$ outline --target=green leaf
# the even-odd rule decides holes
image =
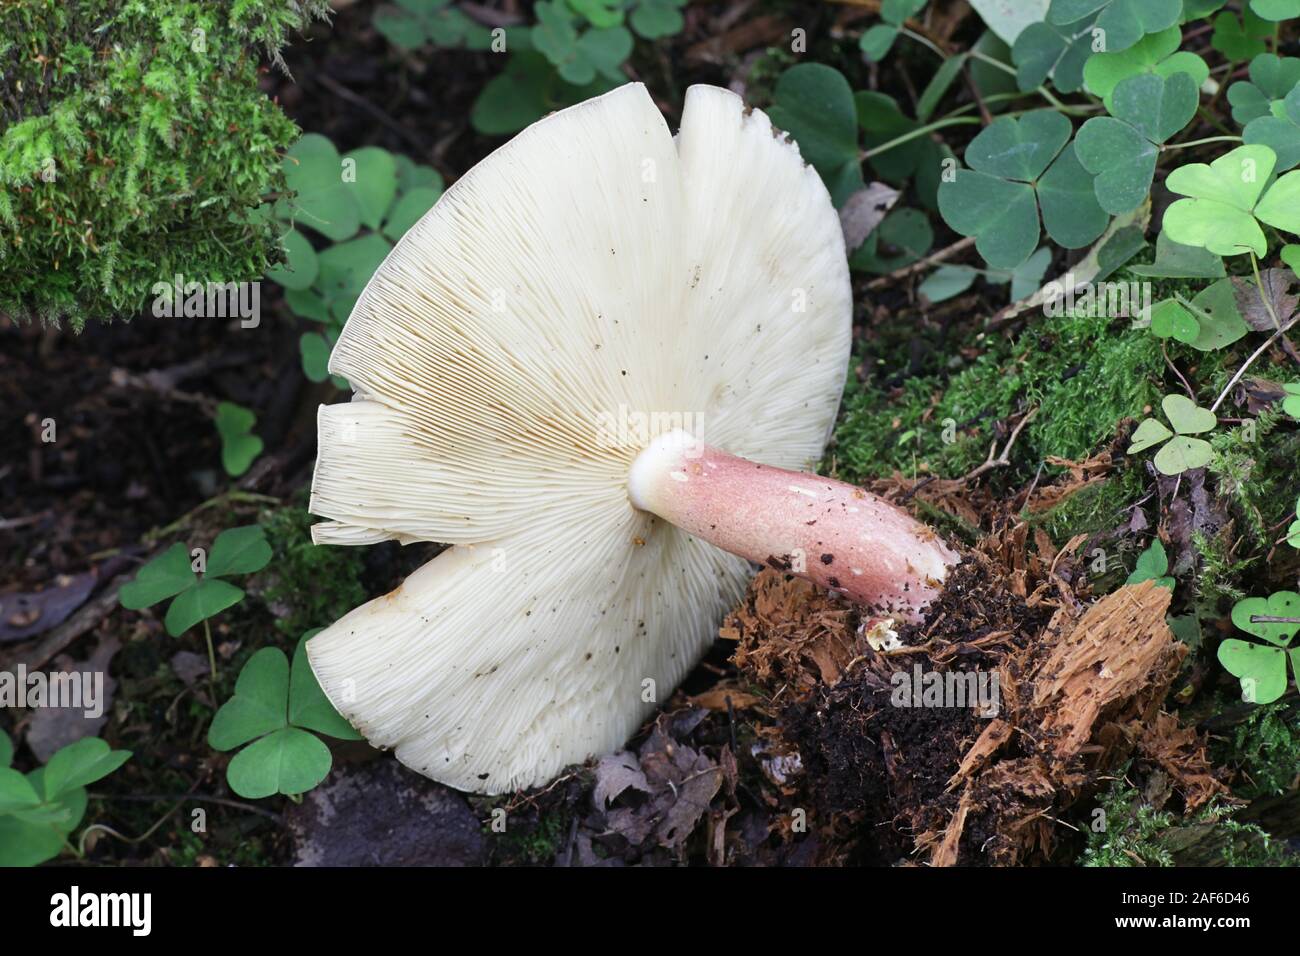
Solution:
[[[329,307],[325,300],[316,292],[309,290],[288,290],[285,296],[286,302],[294,313],[300,317],[320,322],[326,322],[330,321]]]
[[[1157,537],[1138,557],[1134,571],[1126,579],[1126,584],[1134,584],[1153,579],[1158,585],[1173,590],[1175,583],[1174,578],[1168,576],[1168,557],[1162,542]]]
[[[372,18],[372,23],[378,32],[391,43],[403,50],[409,51],[417,49],[427,41],[428,37],[424,22],[410,12],[397,7],[384,5],[376,9]]]
[[[881,8],[881,17],[887,22],[899,27],[909,18],[913,17],[923,9],[928,0],[883,0]]]
[[[419,187],[411,190],[401,197],[390,212],[382,230],[385,236],[396,242],[421,218],[433,207],[441,195],[441,190],[429,187]]]
[[[1134,45],[1146,34],[1156,33],[1175,26],[1182,16],[1182,0],[1052,0],[1047,20],[1057,26],[1069,25],[1100,11],[1095,23],[1097,29],[1104,31],[1104,49],[1113,52],[1124,50]]]
[[[1017,86],[1023,93],[1033,90],[1050,78],[1057,90],[1064,93],[1076,92],[1084,86],[1084,65],[1093,54],[1092,19],[1088,19],[1063,30],[1046,22],[1032,23],[1023,30],[1017,38],[1012,49],[1012,59],[1017,69]]]
[[[1257,16],[1264,20],[1276,22],[1300,17],[1300,0],[1250,0],[1250,9]]]
[[[372,276],[391,250],[389,242],[379,235],[369,234],[357,239],[331,246],[320,253],[320,272],[317,282],[317,289],[333,308],[340,300],[345,304],[348,313]]]
[[[0,768],[6,768],[11,765],[14,753],[14,746],[12,741],[8,734],[0,727]]]
[[[328,366],[329,358],[332,350],[330,345],[323,335],[313,332],[308,332],[300,336],[299,343],[302,366],[305,375],[311,382],[320,383],[326,381],[329,377]]]
[[[1230,63],[1243,62],[1266,51],[1266,41],[1261,37],[1252,35],[1234,13],[1225,10],[1215,18],[1211,46],[1222,54]]]
[[[864,31],[859,40],[859,49],[870,62],[880,62],[887,56],[897,38],[899,31],[897,27],[882,23],[875,25]]]
[[[644,38],[651,40],[679,34],[684,26],[684,21],[680,8],[685,5],[685,0],[641,0],[630,15],[630,23],[633,29]]]
[[[1160,443],[1173,436],[1173,432],[1168,429],[1162,422],[1153,418],[1147,418],[1142,421],[1134,432],[1126,454],[1135,454]]]
[[[318,631],[311,631],[299,641],[293,658],[288,708],[289,724],[347,740],[363,739],[338,712],[323,692],[310,666],[306,651],[306,641]]]
[[[1129,124],[1110,117],[1092,117],[1080,128],[1076,143],[1076,151],[1084,168],[1096,177],[1092,184],[1099,203],[1107,213],[1119,215],[1137,208],[1148,196],[1154,176],[1159,148]],[[1132,77],[1124,83],[1137,83],[1149,77]]]
[[[1156,468],[1163,474],[1172,476],[1207,465],[1213,459],[1213,450],[1209,443],[1201,439],[1178,435],[1171,439],[1157,451],[1153,461]]]
[[[915,262],[928,252],[933,242],[933,230],[925,213],[912,208],[898,208],[889,213],[850,258],[850,268],[877,273],[887,273]]]
[[[1199,88],[1209,77],[1209,67],[1198,55],[1178,49],[1181,43],[1181,31],[1177,26],[1146,36],[1130,49],[1119,52],[1099,52],[1089,57],[1084,68],[1084,78],[1087,89],[1104,100],[1109,110],[1111,103],[1111,95],[1120,82],[1129,77],[1149,72],[1165,77],[1179,72],[1189,74]]]
[[[1288,244],[1280,251],[1279,256],[1282,262],[1289,267],[1296,276],[1300,279],[1300,245],[1294,244]]]
[[[1250,251],[1261,257],[1267,252],[1267,242],[1252,212],[1274,167],[1275,155],[1269,147],[1248,145],[1237,148],[1208,165],[1199,163],[1182,166],[1170,173],[1165,184],[1171,191],[1190,198],[1178,200],[1165,212],[1163,227],[1173,241],[1208,249],[1219,255],[1235,255]],[[1274,215],[1287,220],[1291,218],[1284,210],[1270,209]]]
[[[631,32],[622,26],[605,29],[590,29],[578,39],[577,48],[579,54],[595,72],[613,80],[625,80],[619,69],[631,54],[634,43]],[[589,75],[585,69],[576,71],[572,76],[561,67],[561,76],[571,83],[581,84],[591,82],[595,75]]]
[[[950,299],[968,290],[978,275],[978,271],[968,266],[944,264],[940,266],[920,284],[919,291],[930,303],[936,304]]]
[[[1243,131],[1243,140],[1248,144],[1257,144],[1269,147],[1277,154],[1276,171],[1284,171],[1300,164],[1300,86],[1296,86],[1283,100],[1271,104],[1269,114],[1249,121]]]
[[[1043,20],[1050,5],[1050,0],[972,0],[971,5],[994,34],[1007,44],[1014,44],[1024,32]]]
[[[917,101],[917,119],[923,123],[928,121],[931,115],[960,73],[967,60],[965,53],[948,57],[940,66]]]
[[[1300,234],[1300,171],[1294,171],[1281,176],[1270,186],[1254,209],[1254,215],[1261,221],[1278,229],[1294,234]]]
[[[863,91],[854,95],[855,109],[859,126],[864,131],[863,142],[868,150],[896,139],[919,128],[920,124],[904,115],[893,98],[885,94],[869,91]],[[932,156],[936,144],[922,135],[872,157],[868,161],[879,177],[890,182],[899,183],[912,177],[925,157]]]
[[[219,751],[229,751],[259,737],[288,726],[288,710],[290,671],[288,659],[279,648],[267,647],[255,652],[245,664],[236,682],[235,693],[216,713],[208,733],[208,745]]]
[[[623,12],[619,0],[567,0],[568,6],[583,16],[591,25],[601,28],[611,27],[623,23]]]
[[[116,770],[132,756],[131,751],[114,751],[103,739],[88,737],[79,740],[62,748],[51,757],[45,766],[42,780],[45,800],[54,801],[78,788],[84,787],[101,779]]]
[[[309,133],[303,136],[286,154],[284,166],[287,187],[296,194],[292,200],[279,200],[276,205],[276,215],[310,227],[335,242],[347,239],[356,233],[361,223],[360,212],[352,191],[344,184],[341,158],[333,144],[324,136]]]
[[[184,544],[177,542],[166,551],[143,566],[132,581],[122,587],[119,596],[120,603],[125,608],[135,610],[146,608],[176,595],[197,583],[197,577],[192,569],[188,550]]]
[[[1184,300],[1180,303],[1187,307],[1198,323],[1199,331],[1196,339],[1187,344],[1201,351],[1212,351],[1225,347],[1246,335],[1249,329],[1242,317],[1236,300],[1235,289],[1231,280],[1225,278],[1204,289],[1189,302]]]
[[[1272,594],[1267,598],[1253,597],[1240,600],[1234,605],[1231,616],[1233,624],[1239,629],[1281,647],[1287,646],[1300,629],[1300,622],[1293,623],[1256,621],[1251,619],[1258,616],[1300,618],[1300,594],[1289,591],[1280,591]]]
[[[266,276],[286,289],[301,290],[308,288],[315,279],[318,268],[315,250],[303,234],[296,229],[290,229],[280,240],[285,251],[286,261],[269,269]]]
[[[218,535],[213,544],[207,559],[206,576],[213,577],[252,573],[260,570],[268,564],[272,556],[272,549],[266,538],[264,529],[259,525],[250,525],[225,530]]]
[[[0,867],[32,867],[57,857],[64,847],[65,833],[60,827],[48,824],[33,824],[12,816],[0,816]]]
[[[1282,100],[1300,84],[1300,58],[1290,57],[1280,57],[1272,53],[1263,53],[1252,59],[1249,70],[1250,81],[1238,81],[1228,88],[1227,97],[1232,107],[1233,118],[1240,125],[1247,125],[1250,121],[1270,114],[1274,103]]]
[[[169,635],[178,636],[196,624],[215,615],[239,602],[244,595],[243,590],[223,580],[212,578],[205,578],[178,596],[169,607],[164,623]]]
[[[1091,176],[1078,160],[1076,144],[1072,143],[1065,147],[1038,183],[1037,193],[1041,208],[1044,229],[1055,242],[1068,250],[1088,246],[1104,232],[1110,220],[1108,215],[1099,203]]]
[[[1157,236],[1155,261],[1150,265],[1134,265],[1130,270],[1139,276],[1157,278],[1222,278],[1227,275],[1221,257],[1200,247],[1180,244],[1170,239],[1167,233],[1163,231]]]
[[[396,194],[397,188],[396,164],[391,153],[379,147],[367,146],[348,152],[342,159],[343,169],[352,173],[354,178],[344,180],[344,186],[350,189],[359,212],[362,224],[373,230],[378,229]]]
[[[233,477],[237,477],[245,473],[264,448],[263,440],[250,432],[256,421],[254,413],[248,409],[230,402],[222,402],[217,405],[216,427],[222,443],[222,464],[227,473]]]
[[[25,775],[16,770],[6,767],[0,769],[0,814],[10,813],[16,810],[35,807],[42,803],[42,798]]]
[[[1266,704],[1278,699],[1285,691],[1287,682],[1286,671],[1286,655],[1283,650],[1230,638],[1220,644],[1217,654],[1219,661],[1227,671],[1240,679],[1243,700],[1254,704]]]
[[[1199,406],[1189,398],[1180,394],[1169,394],[1162,399],[1162,409],[1177,434],[1183,435],[1204,433],[1213,430],[1217,424],[1217,418],[1212,412]]]
[[[259,799],[277,794],[296,795],[312,789],[328,775],[331,765],[330,752],[323,742],[308,732],[294,727],[285,727],[259,739],[238,753],[231,761],[227,769],[227,780],[233,792],[247,799]]]
[[[958,234],[976,236],[976,248],[990,266],[1012,269],[1027,259],[1037,245],[1040,236],[1037,205],[1033,187],[1028,184],[1009,181],[976,171],[958,168],[953,181],[941,183],[938,196],[941,215]]]
[[[1151,314],[1151,332],[1161,338],[1171,338],[1189,344],[1196,340],[1200,332],[1200,327],[1193,315],[1174,299],[1166,299],[1154,305]]]
[[[966,148],[965,162],[973,170],[1008,180],[1031,182],[1043,173],[1069,140],[1072,129],[1068,118],[1053,110],[1033,110],[1019,118],[1003,117],[996,120],[977,135]]]
[[[795,139],[804,160],[815,167],[829,188],[833,182],[839,182],[846,168],[861,183],[857,145],[858,113],[852,92],[846,79],[837,70],[821,64],[809,63],[794,66],[784,72],[778,80],[774,93],[774,103],[769,112],[771,121]]]

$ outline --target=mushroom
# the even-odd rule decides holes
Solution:
[[[775,561],[900,618],[915,616],[957,558],[933,533],[892,506],[844,483],[794,471],[817,463],[834,422],[850,356],[852,299],[840,226],[821,179],[763,113],[724,89],[691,87],[675,139],[642,85],[632,83],[537,121],[465,174],[396,246],[368,283],[333,350],[329,369],[353,384],[353,402],[321,407],[311,511],[330,520],[314,525],[313,541],[329,544],[430,541],[451,545],[391,593],[359,607],[308,641],[309,660],[327,696],[361,733],[418,772],[463,790],[493,793],[544,783],[566,766],[619,747],[698,660],[752,575],[750,561]]]

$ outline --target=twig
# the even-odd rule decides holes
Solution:
[[[1035,417],[1038,406],[1026,413],[1015,427],[1003,447],[1000,455],[995,458],[996,440],[992,443],[988,457],[986,461],[961,478],[956,480],[960,483],[970,481],[986,472],[995,468],[1008,466],[1010,463],[1009,454],[1024,427]]]
[[[930,266],[943,261],[963,251],[973,245],[976,237],[971,236],[963,239],[908,266],[896,270],[890,273],[872,280],[865,287],[868,291],[886,287],[901,279],[925,270]]]

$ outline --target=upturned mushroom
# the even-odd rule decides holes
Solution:
[[[312,489],[313,539],[322,544],[429,541],[451,545],[391,593],[361,606],[309,641],[308,657],[326,695],[362,734],[422,774],[464,790],[492,793],[544,783],[566,766],[621,746],[703,654],[758,562],[776,563],[896,619],[913,618],[936,593],[956,555],[926,527],[863,490],[798,470],[818,462],[835,418],[850,356],[852,297],[839,221],[819,176],[763,115],[726,90],[699,85],[688,90],[679,133],[674,138],[643,86],[634,83],[539,120],[465,174],[395,247],[363,291],[331,356],[330,369],[353,384],[354,401],[320,408],[318,460]]]

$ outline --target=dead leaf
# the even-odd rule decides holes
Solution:
[[[1246,324],[1255,331],[1266,332],[1277,332],[1278,326],[1274,319],[1274,313],[1283,328],[1289,327],[1296,320],[1296,310],[1300,297],[1290,291],[1298,278],[1288,269],[1276,268],[1263,270],[1260,274],[1264,297],[1252,278],[1233,277],[1232,281],[1237,308]]]
[[[0,596],[0,643],[23,640],[40,634],[60,624],[88,599],[94,588],[97,578],[94,572],[87,572],[77,575],[58,575],[50,586],[36,592],[11,592]]]
[[[846,249],[850,253],[859,247],[884,218],[900,196],[900,192],[883,183],[873,182],[849,196],[839,213]]]

